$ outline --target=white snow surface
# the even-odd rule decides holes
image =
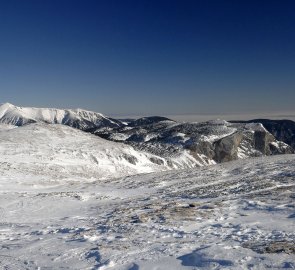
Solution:
[[[102,114],[95,112],[85,110],[81,109],[65,109],[45,108],[23,107],[19,107],[9,103],[0,104],[0,122],[3,123],[15,125],[20,121],[23,121],[23,123],[36,122],[55,123],[60,124],[68,122],[73,122],[78,121],[83,125],[84,124],[86,129],[87,125],[85,123],[81,123],[83,121],[91,123],[97,125],[101,123],[101,121],[106,121],[110,124],[117,125],[116,123]]]
[[[254,131],[258,131],[267,132],[267,131],[261,123],[249,123],[245,125],[246,128],[253,131],[254,133]]]
[[[174,169],[195,167],[200,165],[198,161],[191,156],[187,151],[176,157],[169,159],[169,165],[166,159],[147,153],[135,150],[133,147],[123,144],[106,140],[99,137],[64,125],[36,123],[19,127],[14,129],[0,128],[0,161],[3,168],[7,168],[14,171],[20,179],[27,181],[28,176],[32,173],[35,175],[40,175],[40,179],[52,179],[59,178],[73,180],[80,178],[93,180],[94,179],[102,179],[113,178],[130,175]],[[7,170],[0,170],[3,176],[7,174]],[[157,165],[153,160],[159,161]]]
[[[295,155],[286,155],[248,159],[198,168],[131,175],[135,173],[168,169],[150,162],[147,154],[137,152],[131,147],[107,141],[71,128],[59,125],[46,125],[35,124],[13,129],[0,129],[0,269],[104,269],[121,270],[226,269],[295,269],[294,245],[295,237],[295,171]],[[138,158],[138,164],[134,165],[124,159],[124,155]],[[276,252],[272,251],[279,246]]]

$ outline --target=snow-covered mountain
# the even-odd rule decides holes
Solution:
[[[79,109],[73,110],[66,110],[47,108],[32,108],[18,107],[8,103],[0,105],[0,123],[19,126],[35,123],[60,124],[65,125],[89,132],[110,141],[119,142],[126,144],[134,148],[139,152],[149,153],[158,157],[152,159],[154,163],[171,168],[183,168],[186,161],[186,167],[199,166],[213,164],[238,159],[266,155],[294,153],[294,149],[285,143],[278,140],[259,123],[230,123],[223,120],[217,120],[200,123],[180,123],[164,117],[157,116],[140,118],[127,123],[107,117],[99,113]]]
[[[161,117],[145,117],[129,123],[127,126],[117,127],[107,130],[96,129],[92,130],[93,133],[109,140],[118,141],[131,145],[137,149],[142,150],[164,157],[176,155],[185,151],[189,151],[189,153],[203,165],[228,161],[238,159],[266,155],[283,154],[294,153],[294,151],[290,146],[283,142],[278,140],[259,123],[232,123],[222,120],[217,120],[199,123],[179,123],[169,119]]]
[[[17,107],[10,104],[1,104],[0,112],[0,269],[74,269],[146,270],[157,269],[165,270],[222,269],[295,269],[294,199],[295,195],[295,155],[264,156],[293,153],[293,148],[278,140],[259,123],[231,123],[221,120],[198,123],[179,123],[163,117],[147,117],[123,123],[96,113],[79,110],[68,110],[25,108]],[[214,166],[196,167],[214,164]]]
[[[20,107],[13,105],[9,103],[5,103],[0,105],[0,123],[9,124],[19,126],[32,123],[41,122],[53,124],[62,124],[66,125],[83,130],[86,130],[92,128],[112,128],[122,126],[124,124],[120,121],[115,119],[109,118],[99,113],[78,109],[73,110],[69,109],[61,110],[63,109],[46,108],[42,108]]]
[[[6,169],[9,168],[15,172],[18,176],[22,175],[22,179],[27,182],[27,175],[33,174],[45,176],[51,179],[56,177],[69,178],[69,180],[76,178],[100,179],[113,178],[141,173],[146,173],[174,169],[189,168],[201,165],[188,153],[183,153],[176,157],[164,158],[143,151],[139,151],[128,145],[120,143],[105,140],[97,136],[67,126],[41,123],[35,123],[15,128],[0,127],[0,173],[6,176]]]

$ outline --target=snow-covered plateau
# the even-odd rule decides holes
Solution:
[[[130,145],[105,140],[97,136],[64,125],[37,123],[17,127],[6,124],[0,125],[0,269],[101,269],[125,270],[222,269],[295,269],[295,155],[260,156],[200,167],[190,155],[178,155],[168,162],[165,158],[137,150]]]

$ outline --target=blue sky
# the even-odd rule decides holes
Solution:
[[[1,0],[0,5],[0,102],[9,102],[23,106],[72,108],[80,107],[108,114],[126,115],[131,114],[141,115],[172,114],[239,114],[292,111],[294,107],[295,93],[295,1],[246,1],[148,0],[34,0]]]

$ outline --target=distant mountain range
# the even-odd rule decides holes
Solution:
[[[21,126],[27,124],[41,122],[52,124],[62,124],[83,130],[94,128],[112,128],[122,126],[124,125],[121,121],[107,117],[99,113],[78,109],[73,110],[69,109],[61,110],[63,109],[45,108],[41,108],[19,107],[13,105],[9,103],[5,103],[0,105],[0,123],[10,124],[12,125]]]
[[[180,123],[168,118],[158,116],[146,117],[134,120],[130,119],[126,122],[111,118],[98,113],[79,109],[72,110],[68,109],[32,108],[18,107],[8,103],[3,103],[0,107],[0,123],[17,126],[22,126],[34,123],[60,124],[69,126],[98,136],[114,143],[127,144],[138,152],[149,155],[149,160],[160,166],[175,168],[183,168],[187,163],[187,167],[199,166],[252,157],[266,155],[285,154],[294,153],[295,141],[295,122],[288,120],[274,120],[258,119],[247,121],[231,121],[217,120],[199,123]]]

